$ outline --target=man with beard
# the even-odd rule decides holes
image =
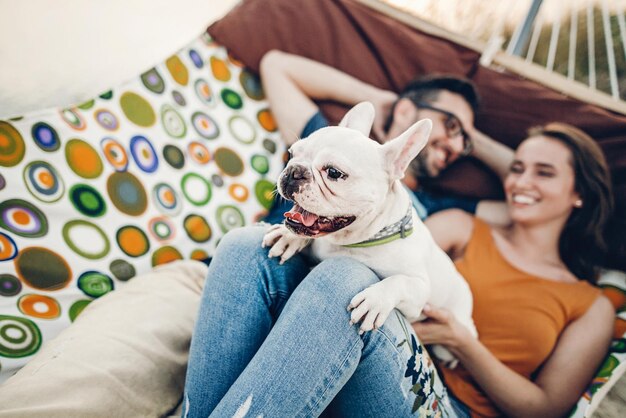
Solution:
[[[432,120],[433,127],[428,144],[411,164],[403,181],[412,191],[411,195],[418,213],[422,219],[431,214],[444,209],[459,208],[493,222],[506,222],[500,202],[479,201],[474,199],[435,195],[423,189],[420,184],[422,179],[437,177],[445,168],[458,159],[470,155],[482,161],[502,179],[507,174],[514,152],[474,128],[474,119],[478,106],[479,98],[474,86],[469,80],[449,75],[433,75],[413,80],[398,94],[369,85],[347,74],[321,63],[299,56],[273,50],[264,55],[260,66],[262,82],[282,138],[288,146],[300,138],[305,138],[313,132],[329,124],[313,100],[331,100],[348,105],[353,105],[362,101],[371,101],[377,110],[372,134],[382,143],[397,136],[418,120],[427,118]],[[270,223],[282,222],[285,202],[277,202],[266,219]]]

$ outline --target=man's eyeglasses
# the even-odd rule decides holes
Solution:
[[[431,110],[439,113],[445,116],[444,125],[448,138],[457,138],[462,135],[463,141],[463,149],[460,155],[465,156],[469,155],[473,148],[471,139],[463,127],[462,123],[456,115],[452,113],[424,102],[416,102],[415,104],[418,108]]]

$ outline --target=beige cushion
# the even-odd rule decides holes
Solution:
[[[189,345],[207,267],[198,261],[182,261],[168,264],[135,278],[124,287],[93,302],[85,309],[75,323],[56,338],[45,344],[41,351],[23,368],[0,387],[0,417],[20,418],[53,417],[153,417],[166,415],[179,401],[183,389]]]

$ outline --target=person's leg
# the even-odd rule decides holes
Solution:
[[[265,230],[262,226],[233,230],[223,237],[210,264],[191,344],[185,387],[183,416],[206,418],[211,412],[254,355],[263,342],[292,292],[310,269],[303,257],[298,254],[283,265],[278,265],[278,259],[268,257],[268,248],[261,248],[261,241]]]
[[[433,363],[425,348],[421,345],[410,324],[398,311],[394,310],[381,328],[371,333],[369,342],[365,345],[358,368],[334,399],[326,411],[325,417],[371,417],[375,418],[416,416],[449,417],[469,417],[469,412],[459,413],[465,407],[459,403],[454,404],[437,372]]]
[[[335,412],[342,417],[361,416],[392,417],[411,416],[418,396],[424,399],[416,403],[425,408],[436,409],[440,405],[449,410],[449,400],[436,375],[434,368],[413,336],[410,326],[394,311],[381,329],[359,336],[357,325],[350,325],[347,307],[353,296],[378,280],[375,274],[361,263],[349,258],[337,258],[323,261],[302,281],[286,304],[278,320],[260,349],[212,413],[212,417],[238,416],[263,417],[306,417],[319,416],[334,398],[339,395],[333,406]]]

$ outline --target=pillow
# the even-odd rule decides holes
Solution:
[[[135,79],[72,109],[51,109],[0,122],[0,362],[0,383],[22,366],[47,342],[70,324],[88,303],[156,265],[183,258],[199,259],[211,255],[219,238],[229,230],[255,221],[267,212],[272,199],[275,179],[282,168],[284,149],[257,77],[205,35]]]
[[[91,418],[164,416],[176,405],[181,396],[184,384],[188,350],[207,268],[202,262],[189,260],[171,263],[135,278],[122,289],[93,302],[86,308],[74,324],[44,346],[33,360],[5,382],[0,388],[0,417]]]

